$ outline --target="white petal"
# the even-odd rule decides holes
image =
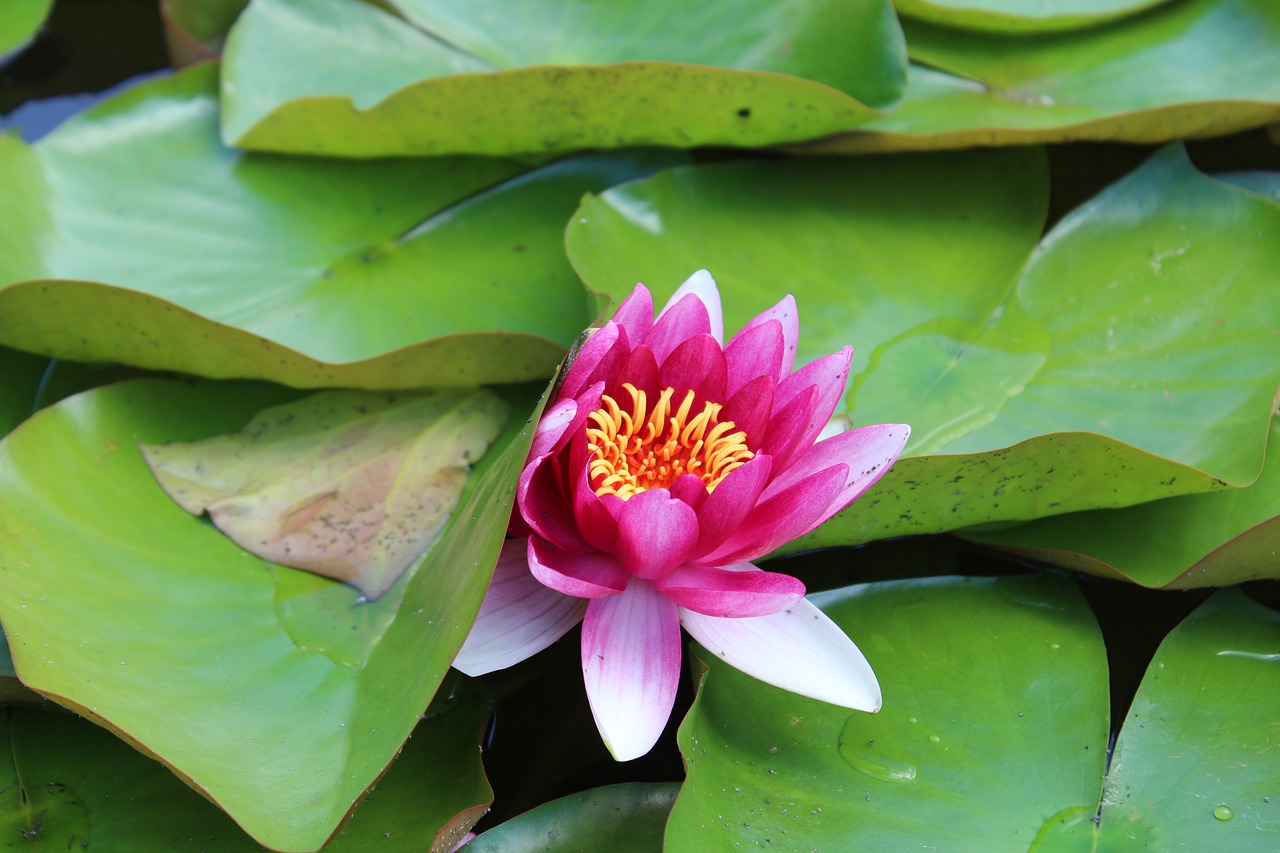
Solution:
[[[709,272],[704,269],[694,273],[678,288],[659,314],[659,317],[689,293],[696,294],[706,307],[710,321],[710,331],[715,340],[723,345],[724,341],[724,326],[721,302],[716,283]]]
[[[680,674],[681,640],[677,607],[649,582],[636,578],[621,595],[591,600],[583,623],[582,660],[585,686],[593,716],[605,745],[617,761],[627,761],[647,754],[662,733],[673,707]]]
[[[872,669],[860,651],[838,626],[808,600],[801,600],[791,607],[770,616],[739,618],[710,617],[681,608],[681,622],[689,633],[713,654],[753,677],[789,691],[840,706],[874,713],[881,708],[881,691]]]
[[[472,677],[509,667],[526,659],[554,643],[583,618],[587,602],[550,590],[535,579],[528,568],[525,538],[508,540],[504,546],[488,590],[472,629],[452,666]]]

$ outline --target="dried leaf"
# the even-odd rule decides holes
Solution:
[[[500,432],[508,416],[508,406],[491,391],[478,389],[420,393],[330,391],[262,411],[240,432],[193,443],[142,446],[143,453],[161,486],[182,508],[196,515],[207,511],[214,524],[241,547],[262,558],[350,583],[371,600],[381,596],[438,535],[458,502],[470,469]]]

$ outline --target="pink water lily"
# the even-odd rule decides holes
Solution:
[[[863,655],[842,631],[805,598],[798,579],[758,569],[751,561],[816,528],[872,486],[896,460],[910,433],[905,425],[869,425],[821,438],[846,384],[852,352],[849,347],[792,372],[799,329],[795,301],[789,296],[752,320],[725,345],[719,294],[710,274],[700,270],[680,287],[655,320],[651,292],[639,284],[607,324],[587,339],[541,419],[517,487],[517,508],[529,535],[507,541],[475,625],[454,665],[471,676],[501,669],[537,653],[582,621],[582,664],[587,694],[600,735],[616,759],[627,760],[648,753],[671,715],[680,671],[682,626],[714,654],[762,681],[827,702],[874,713],[881,705],[879,686]]]

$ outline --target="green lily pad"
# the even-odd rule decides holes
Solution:
[[[0,7],[0,62],[4,59],[4,55],[16,51],[32,39],[44,22],[53,6],[53,0],[7,0]]]
[[[734,328],[788,292],[796,295],[802,316],[800,363],[850,343],[856,347],[849,411],[854,423],[907,422],[914,428],[906,454],[869,495],[784,551],[858,543],[895,535],[936,532],[994,521],[1031,519],[1076,510],[1121,506],[1252,482],[1260,471],[1272,404],[1280,379],[1280,340],[1273,333],[1280,309],[1268,283],[1280,260],[1280,206],[1200,174],[1172,147],[1067,217],[1036,247],[1043,212],[1044,165],[1036,151],[978,152],[892,158],[720,164],[673,170],[587,198],[566,233],[570,257],[588,285],[617,299],[637,278],[655,287],[661,298],[698,266],[709,268],[723,289],[728,329]]]
[[[213,523],[246,551],[276,564],[300,568],[352,584],[370,599],[379,599],[422,552],[429,548],[455,508],[467,481],[470,463],[481,458],[508,418],[508,406],[498,395],[485,389],[402,394],[331,390],[260,412],[241,431],[196,442],[141,447],[154,476],[175,501],[194,516],[207,512]]]
[[[1280,486],[1280,423],[1279,419],[1272,424],[1270,453],[1260,478],[1249,488],[1222,493],[1181,496],[1116,510],[1081,512],[1037,520],[1005,530],[961,532],[965,538],[992,545],[1041,561],[1092,574],[1136,582],[1148,587],[1183,588],[1230,585],[1265,578],[1280,578]]]
[[[1280,702],[1280,614],[1255,602],[1236,589],[1219,591],[1169,634],[1158,650],[1135,697],[1115,745],[1102,804],[1101,826],[1140,827],[1151,849],[1229,850],[1241,853],[1268,853],[1280,847],[1280,778],[1275,760],[1280,741],[1275,712]]]
[[[215,853],[263,850],[225,815],[171,773],[98,726],[61,711],[10,708],[0,712],[0,728],[7,745],[0,767],[0,825],[11,849],[53,850],[171,850],[189,847]],[[437,841],[435,848],[449,850],[460,834],[451,819],[469,814],[469,826],[492,798],[476,750],[487,705],[474,689],[460,691],[432,707],[439,710],[420,724],[387,775],[373,787],[335,838],[324,849],[333,853],[375,849],[418,853]]]
[[[224,54],[222,134],[229,144],[253,149],[362,157],[413,154],[554,152],[646,144],[677,146],[720,145],[755,146],[811,139],[856,127],[898,100],[905,81],[905,46],[888,0],[852,0],[838,4],[808,0],[770,7],[743,0],[691,7],[681,2],[562,3],[534,0],[515,3],[402,0],[392,3],[405,19],[352,0],[256,0],[233,27]]]
[[[1280,121],[1280,52],[1274,48],[1280,28],[1280,6],[1268,0],[1194,0],[1167,3],[1138,16],[1079,31],[1019,38],[905,23],[912,64],[902,105],[853,132],[814,144],[807,151],[852,153],[1088,140],[1152,143],[1174,139],[1222,135]]]
[[[546,803],[481,834],[463,848],[468,853],[624,853],[651,853],[662,849],[663,830],[679,788],[677,783],[626,783],[596,788]]]
[[[1156,849],[1271,851],[1280,835],[1280,785],[1271,756],[1280,744],[1273,713],[1280,696],[1280,616],[1233,591],[1219,593],[1173,631],[1154,659],[1120,734],[1110,769],[1106,768],[1108,700],[1106,654],[1097,626],[1075,585],[1064,578],[1042,575],[992,579],[944,578],[871,584],[814,596],[814,600],[859,643],[882,682],[885,709],[872,717],[799,697],[755,681],[714,658],[679,737],[689,774],[668,823],[666,842],[670,850],[762,845],[785,849],[873,850],[940,849],[962,853],[1078,853]],[[1101,833],[1091,822],[1101,808]]]
[[[223,148],[217,137],[216,67],[205,65],[143,84],[68,122],[32,148],[9,136],[0,141],[0,312],[5,318],[0,344],[71,360],[116,362],[220,378],[261,378],[301,387],[413,388],[518,381],[547,377],[590,318],[580,283],[563,256],[563,226],[582,194],[684,159],[680,154],[633,153],[571,159],[509,179],[524,167],[511,161],[453,158],[356,162],[246,155]]]
[[[1095,26],[1114,19],[1134,14],[1169,1],[1165,0],[1052,0],[1030,4],[1022,0],[895,0],[895,7],[901,16],[960,29],[1024,34]]]
[[[41,411],[0,444],[0,612],[18,674],[26,685],[106,726],[168,765],[230,814],[258,842],[278,850],[315,850],[330,836],[349,809],[390,763],[435,693],[477,612],[508,523],[513,484],[532,437],[522,417],[516,417],[473,471],[458,508],[436,544],[377,602],[365,602],[347,585],[304,572],[273,566],[241,550],[207,522],[191,516],[170,500],[152,478],[136,443],[191,441],[240,428],[257,411],[295,397],[297,393],[266,385],[138,380],[95,389]],[[500,392],[515,412],[534,410],[538,390],[522,386]]]
[[[48,359],[0,346],[0,438],[31,415],[41,379],[49,365]]]
[[[160,10],[166,42],[173,66],[178,68],[219,57],[227,34],[235,20],[248,4],[248,0],[160,0]]]
[[[1026,850],[1046,820],[1064,809],[1098,802],[1106,759],[1108,690],[1105,651],[1098,628],[1075,584],[1059,577],[1036,576],[993,579],[945,578],[872,584],[814,596],[814,600],[856,641],[877,673],[884,693],[884,709],[876,715],[854,712],[769,687],[714,659],[678,736],[688,775],[673,810],[665,837],[669,849],[728,849],[763,844],[786,850],[902,850],[931,845],[957,853]]]

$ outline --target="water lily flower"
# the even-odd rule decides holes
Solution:
[[[826,702],[874,713],[881,705],[880,689],[870,666],[851,640],[804,596],[803,584],[791,576],[761,570],[750,562],[817,527],[870,488],[896,460],[910,433],[905,425],[862,426],[822,437],[845,386],[853,352],[849,347],[792,372],[799,330],[795,301],[790,296],[754,318],[725,345],[719,293],[709,273],[700,270],[681,286],[655,320],[651,292],[639,284],[609,322],[586,340],[537,426],[529,458],[518,481],[513,526],[528,534],[506,541],[485,601],[455,666],[471,676],[505,668],[540,651],[582,621],[582,666],[588,699],[601,736],[617,761],[648,753],[671,715],[680,672],[682,626],[713,654],[762,681]]]

